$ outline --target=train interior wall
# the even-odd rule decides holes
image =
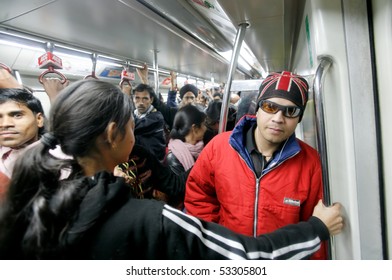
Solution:
[[[322,57],[326,56],[332,60],[332,64],[328,71],[323,82],[323,97],[327,145],[327,152],[331,200],[341,202],[344,206],[344,214],[346,218],[346,228],[344,233],[334,238],[332,245],[332,259],[383,259],[383,253],[382,208],[380,204],[381,197],[391,197],[390,193],[384,196],[379,178],[380,172],[377,149],[376,123],[379,121],[375,112],[374,85],[372,81],[372,62],[366,1],[328,1],[315,0],[306,2],[292,66],[294,71],[307,77],[312,85],[316,71]],[[300,134],[310,145],[315,145],[315,128],[313,95],[311,91],[307,112],[301,126]],[[390,17],[391,9],[384,9],[386,4],[374,0],[376,19],[379,15],[377,8],[389,11],[389,24],[380,24],[381,28],[388,26],[389,30],[380,30],[380,34],[391,31]],[[392,73],[390,66],[376,65],[381,73]],[[388,45],[384,41],[377,44],[391,46],[391,36],[384,36],[383,40],[389,40]],[[390,178],[385,178],[385,190],[389,182]],[[384,150],[384,166],[388,165],[386,158]],[[383,135],[384,144],[388,137]],[[381,67],[389,67],[385,72]],[[380,88],[381,100],[383,95]],[[390,7],[390,1],[386,1]],[[392,104],[386,102],[380,104]],[[389,119],[382,116],[381,119]]]

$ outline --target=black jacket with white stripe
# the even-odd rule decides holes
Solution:
[[[312,217],[309,221],[287,226],[272,233],[255,238],[237,234],[217,224],[206,222],[185,214],[158,201],[152,200],[140,200],[129,197],[128,187],[121,178],[114,177],[106,172],[96,174],[95,179],[89,180],[90,188],[80,205],[78,216],[61,240],[68,254],[59,256],[59,258],[78,259],[201,259],[306,259],[319,249],[321,240],[329,239],[328,229],[318,218]]]

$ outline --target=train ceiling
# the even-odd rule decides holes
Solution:
[[[302,0],[221,0],[217,1],[185,0],[22,0],[0,0],[0,41],[5,34],[20,35],[37,40],[38,44],[52,41],[55,45],[62,45],[105,56],[131,61],[137,65],[142,65],[144,61],[152,68],[156,63],[160,69],[175,70],[193,77],[221,82],[226,82],[229,67],[230,51],[233,47],[239,24],[249,24],[245,32],[243,47],[248,47],[251,62],[239,64],[234,75],[234,79],[253,78],[261,78],[266,72],[289,69],[294,45],[293,41]],[[18,69],[22,72],[39,70],[35,62],[28,59],[31,54],[23,48],[11,48],[0,44],[0,61]]]

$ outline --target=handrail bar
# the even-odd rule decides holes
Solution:
[[[316,71],[313,88],[314,96],[314,106],[316,118],[317,143],[317,147],[320,157],[322,168],[323,192],[323,201],[325,205],[330,206],[331,204],[330,188],[329,184],[328,161],[326,139],[325,119],[324,115],[323,92],[323,87],[326,74],[329,68],[332,64],[332,60],[329,56],[324,56],[320,58],[320,63]],[[328,259],[332,259],[333,237],[330,237],[328,245]]]
[[[328,165],[327,150],[326,139],[324,111],[323,100],[323,85],[326,73],[332,63],[332,59],[326,56],[325,56],[320,59],[320,63],[316,71],[313,88],[314,90],[314,102],[316,118],[317,140],[317,148],[319,152],[322,166],[324,202],[328,207],[331,203],[328,172]]]

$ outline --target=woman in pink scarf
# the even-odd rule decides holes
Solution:
[[[170,139],[168,145],[168,153],[166,157],[165,162],[172,170],[175,174],[180,174],[191,169],[204,146],[204,144],[202,140],[207,128],[205,124],[206,114],[193,105],[186,105],[177,112],[175,116],[172,129],[170,133]],[[175,207],[182,208],[183,197],[179,198],[169,198],[168,203],[175,206]]]

